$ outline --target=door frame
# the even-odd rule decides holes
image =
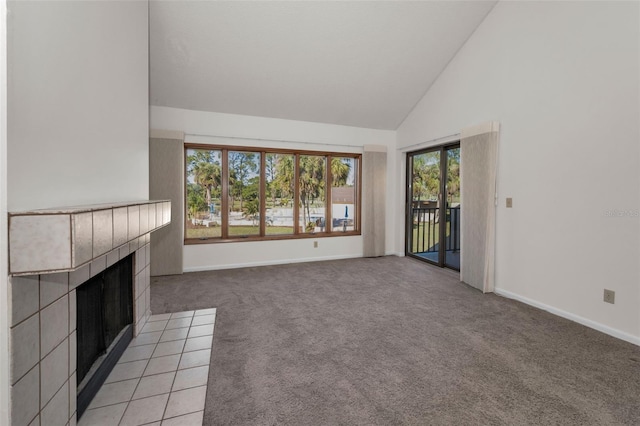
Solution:
[[[445,195],[448,175],[448,163],[446,155],[447,151],[453,149],[460,148],[460,140],[446,143],[447,144],[433,146],[406,153],[405,208],[405,255],[433,265],[458,271],[460,270],[445,263],[446,259],[446,246],[443,238],[446,234],[446,212],[447,208]],[[413,242],[413,214],[412,210],[413,194],[412,186],[413,182],[412,178],[413,174],[413,156],[436,151],[440,152],[440,167],[438,203],[439,204],[438,211],[439,218],[445,218],[438,222],[439,237],[438,242],[438,262],[411,253],[410,246]]]

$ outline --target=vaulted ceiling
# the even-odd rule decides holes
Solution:
[[[198,110],[309,121],[381,129],[396,129],[492,8],[496,1],[451,1],[311,2],[152,1],[150,5],[150,77],[151,105]]]

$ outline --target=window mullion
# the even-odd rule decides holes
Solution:
[[[259,198],[259,202],[260,232],[260,236],[264,237],[266,234],[266,154],[263,150],[260,154],[260,175]]]
[[[228,149],[222,149],[222,173],[221,206],[221,218],[222,224],[221,235],[222,239],[228,238],[229,210],[229,186],[228,153]]]
[[[300,155],[296,153],[294,159],[294,169],[293,173],[294,185],[293,215],[294,217],[294,235],[299,235],[299,206],[300,194],[299,179]]]
[[[332,219],[332,199],[331,195],[332,185],[332,180],[331,165],[333,158],[330,154],[326,158],[326,169],[325,176],[326,174],[325,183],[326,187],[325,192],[325,232],[331,232],[333,224]]]

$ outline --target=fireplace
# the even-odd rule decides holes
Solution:
[[[104,382],[133,337],[132,327],[133,321],[133,256],[129,255],[104,271],[78,287],[76,291],[77,343],[77,406],[78,418],[82,415]]]
[[[91,379],[101,384],[107,377],[109,365],[115,363],[131,338],[139,333],[150,315],[150,233],[170,223],[170,201],[145,201],[143,202],[68,208],[10,214],[10,283],[11,425],[64,424],[75,425],[78,415],[91,399]],[[84,348],[87,340],[98,344],[91,350]]]

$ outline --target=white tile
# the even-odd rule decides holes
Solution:
[[[142,319],[146,310],[146,299],[144,296],[144,291],[143,294],[139,295],[136,300],[135,312],[136,318],[140,323]],[[145,332],[149,332],[154,331],[149,329]],[[144,330],[144,326],[141,330],[142,333]],[[157,331],[161,331],[159,330],[154,330]],[[156,323],[153,324],[157,324],[157,321]]]
[[[198,412],[163,420],[162,424],[161,426],[203,426],[203,417],[204,411],[198,411]]]
[[[105,381],[105,383],[114,383],[112,382],[127,380],[141,377],[147,364],[147,360],[140,360],[127,363],[117,364],[112,371]]]
[[[70,417],[69,408],[69,394],[68,381],[62,387],[42,410],[40,415],[41,419],[41,424],[54,426],[57,425],[66,425]]]
[[[140,335],[142,329],[146,323],[145,319],[144,321],[144,316],[140,316],[137,314],[137,310],[138,308],[136,306],[136,311],[133,312],[136,312],[136,317],[140,317],[135,320],[134,327],[134,335]]]
[[[145,304],[147,308],[147,314],[150,314],[151,304],[150,297],[151,291],[150,287],[147,287],[146,291],[145,289],[145,296],[146,302]]]
[[[76,290],[72,290],[74,291],[69,292],[69,333],[73,332],[77,326],[77,298]]]
[[[30,424],[29,422],[29,426],[39,426],[41,425],[40,420],[40,416],[38,415]]]
[[[89,280],[90,276],[90,266],[91,265],[87,264],[69,273],[69,289],[70,291],[74,289],[81,284]]]
[[[12,423],[18,425],[24,425],[29,423],[38,413],[40,409],[39,404],[39,368],[35,367],[19,381],[11,387],[11,405]]]
[[[166,406],[169,394],[165,394],[147,398],[131,401],[121,421],[120,426],[135,426],[161,420]]]
[[[183,369],[195,367],[200,366],[209,365],[210,361],[211,353],[211,349],[206,349],[208,350],[204,350],[189,352],[183,354],[179,365],[179,369]]]
[[[215,320],[215,315],[213,314],[209,314],[211,315],[207,315],[195,316],[191,325],[194,326],[203,325],[214,324]]]
[[[175,376],[175,372],[165,373],[143,377],[140,381],[133,396],[133,399],[138,399],[169,393],[171,389]]]
[[[127,242],[128,240],[128,215],[126,207],[113,209],[113,247],[118,247]]]
[[[185,343],[185,339],[167,342],[160,343],[157,345],[153,354],[153,358],[158,357],[177,354],[181,354],[183,350]]]
[[[173,313],[171,315],[171,319],[180,318],[191,317],[193,316],[195,311],[181,311],[183,312],[179,312]]]
[[[119,248],[119,255],[121,261],[123,259],[130,254],[129,245],[130,244],[125,244]]]
[[[107,268],[113,265],[119,261],[120,259],[119,254],[119,250],[113,250],[106,254],[106,256]]]
[[[121,419],[127,407],[127,403],[120,404],[114,405],[85,411],[78,422],[78,426],[118,426]]]
[[[144,372],[144,376],[146,376],[163,373],[170,372],[177,370],[180,359],[180,354],[156,358],[152,358],[149,362]]]
[[[198,337],[207,335],[211,335],[213,334],[214,326],[213,324],[208,324],[210,325],[193,326],[190,328],[188,336],[190,338],[194,337]]]
[[[128,241],[138,237],[141,234],[139,233],[140,227],[140,213],[139,206],[128,206]]]
[[[95,396],[88,408],[92,409],[129,401],[130,401],[139,382],[139,378],[111,383],[103,384],[99,391]]]
[[[113,213],[112,209],[93,211],[93,258],[108,253],[113,247]]]
[[[134,361],[147,359],[151,358],[151,357],[154,352],[156,345],[152,344],[153,345],[147,345],[128,347],[124,352],[118,362],[119,363],[129,362]]]
[[[38,215],[36,216],[11,216],[9,222],[10,268],[12,273],[65,269],[71,266],[70,246],[71,248],[70,215]]]
[[[154,332],[148,333],[140,334],[136,337],[130,342],[129,347],[144,345],[153,344],[157,344],[160,339],[162,332]]]
[[[71,413],[71,418],[75,419],[75,414],[77,407],[77,377],[75,371],[71,376],[69,380],[69,413]]]
[[[149,319],[148,321],[151,322],[166,320],[169,320],[171,316],[170,312],[165,314],[160,314],[152,315]]]
[[[161,321],[147,322],[142,331],[142,333],[155,332],[164,330],[168,322],[167,320],[159,320]]]
[[[209,366],[206,365],[198,367],[178,370],[173,384],[172,391],[176,391],[199,386],[206,386],[208,378]]]
[[[69,273],[65,272],[66,273],[42,274],[40,277],[40,307],[41,309],[53,302],[65,294],[68,293]]]
[[[69,352],[69,346],[67,340],[56,348],[46,357],[40,363],[41,375],[40,400],[41,407],[44,407],[64,383],[68,380],[69,374],[68,366]]]
[[[77,415],[74,411],[71,416],[69,420],[69,422],[67,426],[75,426],[77,425],[77,421],[76,417]]]
[[[133,285],[134,291],[133,295],[134,299],[135,299],[139,298],[142,293],[144,289],[142,287],[142,279],[140,275],[142,274],[138,273],[133,277],[134,281]]]
[[[149,232],[149,222],[148,224],[149,216],[149,210],[148,205],[140,205],[139,207],[140,223],[140,228],[139,230],[140,234],[144,234],[148,232]]]
[[[171,202],[169,201],[165,201],[167,202],[163,202],[163,224],[167,224],[171,222]]]
[[[69,337],[69,372],[72,373],[77,370],[77,333],[75,330]]]
[[[86,213],[79,213],[71,215],[73,231],[72,250],[73,266],[81,265],[92,259],[93,246],[92,241],[93,228],[92,223],[92,215],[91,211]]]
[[[69,313],[68,296],[64,296],[44,309],[40,311],[40,327],[41,341],[40,354],[41,358],[47,355],[55,347],[67,337],[69,333]]]
[[[210,336],[205,336],[187,339],[186,344],[184,348],[184,352],[189,352],[199,350],[207,349],[211,349],[212,345],[213,335],[208,335]]]
[[[144,266],[145,260],[144,250],[145,249],[141,248],[136,251],[135,256],[135,273],[138,274],[141,272]]]
[[[153,231],[156,227],[156,205],[155,203],[152,203],[148,204],[148,223],[149,231]]]
[[[169,418],[182,415],[204,410],[206,394],[206,386],[199,387],[188,389],[171,393],[166,409],[165,418]]]
[[[151,253],[151,247],[149,243],[150,239],[150,235],[149,233],[145,235],[145,241],[147,245],[146,254],[146,265],[150,265]]]
[[[14,383],[35,366],[39,361],[40,348],[39,323],[39,315],[36,314],[15,327],[11,329],[11,346],[12,350],[11,357],[11,382]]]
[[[11,326],[15,325],[37,312],[39,309],[39,275],[31,275],[33,276],[11,277],[9,288],[11,293],[10,297],[12,314],[11,319]]]
[[[180,328],[182,329],[165,330],[160,338],[160,342],[165,342],[169,341],[176,340],[186,339],[190,328]]]
[[[167,330],[172,329],[189,327],[191,324],[192,319],[191,317],[188,317],[184,318],[178,318],[169,320],[166,327]]]
[[[163,220],[163,214],[164,212],[163,203],[156,203],[156,227],[160,227],[164,225],[165,224]]]
[[[195,310],[195,316],[204,315],[209,315],[214,314],[214,316],[216,312],[216,308],[211,308],[207,309]]]
[[[93,277],[95,276],[106,269],[106,255],[103,255],[91,261],[90,266],[90,276]]]

